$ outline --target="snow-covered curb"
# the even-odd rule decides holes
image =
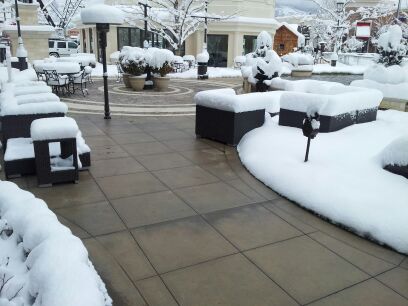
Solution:
[[[408,253],[408,179],[385,171],[382,167],[382,151],[394,140],[408,133],[408,114],[396,111],[378,111],[378,121],[351,126],[335,133],[319,134],[312,144],[308,163],[303,163],[306,145],[306,140],[300,129],[279,126],[275,118],[267,120],[264,126],[245,135],[238,147],[240,157],[243,163],[253,175],[277,192],[291,200],[335,222],[350,228],[360,235],[370,237],[401,252]]]
[[[34,197],[31,193],[21,190],[13,183],[0,181],[0,231],[1,235],[0,244],[0,270],[9,280],[2,289],[0,301],[2,305],[74,306],[111,306],[112,302],[101,279],[88,258],[88,253],[80,239],[74,236],[68,228],[60,224],[55,214],[49,210],[45,202]],[[15,304],[7,303],[11,299]],[[0,277],[0,288],[2,282]]]

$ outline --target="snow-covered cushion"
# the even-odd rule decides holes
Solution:
[[[47,86],[45,83],[41,82],[42,83],[45,85],[35,86],[14,87],[14,95],[17,96],[34,94],[45,93],[51,93],[52,91],[51,87]]]
[[[356,80],[351,83],[352,86],[375,89],[379,90],[383,93],[384,97],[389,98],[395,99],[408,100],[408,82],[401,83],[397,84],[389,84],[379,83],[376,81],[368,79],[363,79],[365,80]]]
[[[260,93],[252,93],[240,95],[237,95],[232,88],[225,89],[211,90],[199,92],[194,99],[197,105],[199,105],[211,108],[237,113],[245,112],[263,109],[271,113],[275,113],[279,112],[280,98],[283,92],[279,91]]]
[[[60,98],[54,94],[49,92],[50,93],[41,93],[25,95],[22,95],[15,97],[17,104],[20,105],[32,103],[54,102],[60,102]]]
[[[57,117],[53,118],[46,118],[34,120],[31,125],[31,129],[30,129],[32,141],[37,141],[55,139],[60,139],[75,138],[78,133],[79,129],[77,124],[75,120],[69,117]]]
[[[382,165],[385,166],[391,165],[396,166],[408,166],[408,136],[404,136],[406,137],[401,137],[395,140],[388,145],[383,151],[381,155],[382,159]]]

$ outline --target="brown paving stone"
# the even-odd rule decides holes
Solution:
[[[96,239],[86,239],[84,243],[89,252],[90,258],[96,269],[105,283],[109,294],[113,301],[113,305],[128,306],[145,306],[147,305],[134,285],[115,259]]]
[[[164,191],[162,192],[148,194],[115,200],[111,200],[113,205],[128,227],[132,228],[157,223],[190,216],[194,215],[195,213],[192,209],[170,191]]]
[[[146,133],[142,132],[138,132],[136,133],[131,133],[115,134],[111,135],[111,138],[117,143],[121,145],[126,144],[131,144],[147,142],[154,142],[155,140],[154,138]]]
[[[132,232],[150,260],[157,270],[161,273],[188,266],[236,252],[236,250],[221,236],[212,228],[198,216],[196,216],[171,222],[162,223],[133,230]]]
[[[345,259],[358,267],[362,270],[371,275],[376,275],[383,272],[393,268],[394,265],[378,258],[363,252],[348,245],[321,232],[311,233],[310,236],[311,237]]]
[[[156,275],[155,271],[135,241],[131,234],[127,231],[96,237],[97,241],[102,244],[105,249],[110,253],[126,272],[132,281],[137,282],[135,281]]]
[[[253,248],[302,235],[302,233],[260,205],[253,205],[212,213],[205,215],[205,218],[214,226],[230,241],[241,250]]]
[[[159,154],[139,156],[135,157],[140,163],[150,171],[167,169],[193,165],[192,163],[180,154],[176,153],[167,153],[165,154]]]
[[[176,130],[172,129],[174,130],[166,130],[152,131],[148,132],[149,134],[155,138],[160,141],[167,140],[183,139],[186,138],[191,139],[192,137],[184,132],[180,130]]]
[[[159,178],[162,182],[168,186],[173,189],[198,185],[210,183],[218,181],[217,178],[201,168],[197,166],[188,166],[174,169],[170,169],[157,171],[154,172],[154,175]]]
[[[240,254],[234,255],[211,261],[198,265],[173,272],[163,275],[163,279],[172,291],[181,305],[208,306],[212,305],[235,306],[247,306],[262,305],[275,306],[297,305],[297,303],[252,264]]]
[[[401,268],[396,268],[394,269],[389,271],[376,277],[377,279],[403,296],[408,299],[408,270]]]
[[[371,279],[329,296],[309,305],[316,306],[341,306],[345,305],[350,306],[383,306],[387,305],[400,306],[404,306],[408,305],[408,301],[390,289],[373,279]]]
[[[48,188],[41,188],[35,187],[28,190],[31,192],[37,197],[44,200],[51,209],[59,208],[64,207],[69,207],[103,201],[106,199],[104,195],[98,186],[94,181],[86,182],[79,181],[81,182],[77,184],[68,184],[56,185],[52,187]]]
[[[303,236],[246,252],[246,254],[252,260],[276,282],[297,300],[302,304],[308,303],[323,297],[369,278],[369,275],[364,273],[308,237]]]
[[[286,221],[299,230],[306,234],[314,232],[318,231],[316,230],[318,229],[314,228],[301,220],[295,217],[281,209],[277,207],[272,203],[268,202],[263,204],[262,205],[269,210]]]
[[[61,216],[56,215],[59,221],[59,222],[67,227],[71,230],[72,234],[82,239],[91,237],[89,233],[87,232],[82,228],[72,222]]]
[[[101,202],[99,203],[89,204],[78,206],[57,209],[56,213],[62,216],[68,220],[76,224],[85,230],[93,236],[105,234],[123,230],[126,228],[116,213],[110,205],[106,202]]]
[[[161,143],[159,142],[147,142],[143,143],[127,144],[122,146],[128,153],[134,156],[148,155],[151,154],[159,154],[168,153],[172,151],[172,150]]]
[[[248,197],[254,202],[262,202],[267,200],[240,179],[235,179],[233,180],[225,181],[227,184],[235,188]]]
[[[99,136],[90,136],[86,137],[86,142],[91,148],[93,147],[108,146],[112,146],[116,144],[111,138],[105,135],[101,135]]]
[[[214,148],[211,149],[197,150],[188,151],[184,151],[180,152],[181,154],[196,164],[207,164],[212,162],[216,162],[225,161],[225,156],[223,151],[218,150]]]
[[[140,194],[162,191],[167,189],[163,184],[152,175],[147,172],[136,173],[123,175],[100,178],[97,179],[98,184],[100,185],[102,189],[109,199],[113,199],[127,197]]]
[[[147,171],[144,167],[133,158],[128,157],[126,158],[121,158],[115,159],[94,161],[91,166],[90,171],[94,177],[103,177],[120,175],[133,173]]]
[[[236,174],[230,166],[225,162],[214,162],[216,163],[202,164],[200,165],[201,167],[217,177],[222,180],[226,181],[236,179],[238,178]]]
[[[178,189],[174,192],[200,213],[206,213],[214,211],[237,207],[252,203],[252,201],[246,196],[230,186],[222,182],[215,183]]]
[[[136,284],[139,289],[149,305],[154,306],[176,306],[178,305],[168,290],[163,282],[158,276],[139,281]]]
[[[114,145],[112,146],[108,146],[94,147],[92,148],[91,157],[92,161],[99,160],[104,160],[118,158],[128,157],[130,155],[125,151],[118,145]]]

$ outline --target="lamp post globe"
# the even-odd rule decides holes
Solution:
[[[84,25],[96,25],[97,34],[99,47],[101,51],[103,70],[104,92],[104,119],[111,119],[109,100],[108,85],[108,79],[106,58],[107,34],[109,30],[110,25],[118,25],[123,24],[124,20],[123,12],[117,8],[108,5],[102,4],[98,4],[96,5],[92,5],[83,9],[81,12],[81,20]]]

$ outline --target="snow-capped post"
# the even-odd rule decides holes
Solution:
[[[104,90],[104,99],[105,103],[104,108],[105,115],[104,116],[105,119],[111,119],[109,102],[108,85],[108,79],[106,57],[106,49],[107,43],[106,38],[106,34],[109,30],[110,24],[115,25],[119,25],[124,23],[124,17],[122,11],[117,8],[110,6],[102,4],[96,4],[98,5],[93,5],[86,8],[81,11],[81,19],[83,24],[96,24],[96,26],[98,41],[102,56],[103,68]]]
[[[305,162],[309,161],[308,160],[311,141],[311,139],[315,138],[319,132],[320,126],[320,116],[318,112],[314,111],[308,111],[305,118],[303,122],[303,128],[302,126],[303,135],[308,138],[305,158]]]
[[[200,80],[208,79],[207,68],[208,70],[209,53],[208,53],[206,45],[204,45],[203,51],[199,54],[196,56],[198,68],[197,71],[198,76],[197,76],[199,80],[202,79]]]

